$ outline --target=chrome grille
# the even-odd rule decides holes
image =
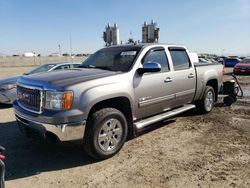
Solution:
[[[40,113],[42,110],[42,95],[43,95],[41,90],[39,89],[26,86],[17,85],[17,93],[18,103],[25,109],[32,112]]]

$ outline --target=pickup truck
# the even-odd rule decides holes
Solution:
[[[82,140],[83,147],[90,156],[100,160],[108,158],[116,154],[121,149],[129,134],[133,135],[138,131],[152,124],[177,115],[186,111],[196,108],[199,112],[206,113],[212,111],[222,84],[223,72],[223,65],[214,63],[206,64],[193,63],[186,47],[178,45],[158,44],[139,44],[135,45],[121,45],[103,48],[92,55],[81,64],[80,68],[77,68],[34,75],[22,76],[17,81],[17,100],[13,103],[15,114],[20,130],[28,136],[38,136],[48,140],[63,141]]]

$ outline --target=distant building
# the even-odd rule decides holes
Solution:
[[[103,33],[103,38],[105,42],[105,45],[108,46],[114,45],[118,45],[120,40],[119,35],[119,29],[115,23],[113,27],[108,24],[105,28],[105,31]]]
[[[33,52],[27,52],[22,55],[25,57],[35,57],[37,55]]]
[[[48,56],[53,57],[58,57],[63,56],[59,53],[52,53]]]
[[[142,27],[142,43],[154,43],[158,42],[159,38],[159,28],[157,27],[157,23],[152,20],[150,25],[149,23],[148,25],[145,21]]]

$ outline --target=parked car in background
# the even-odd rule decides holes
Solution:
[[[224,59],[222,58],[217,58],[217,62],[223,65],[224,65]]]
[[[218,63],[218,61],[213,58],[206,58],[206,60],[212,63]]]
[[[4,180],[5,176],[4,178],[5,175],[5,165],[3,161],[5,158],[5,157],[2,153],[5,149],[4,148],[0,146],[0,188],[4,188],[5,187],[4,183],[5,185]]]
[[[225,59],[224,63],[225,67],[233,67],[241,61],[239,58],[230,57],[226,59]]]
[[[234,68],[233,73],[236,74],[250,74],[250,57],[244,59],[239,63],[234,66]]]
[[[209,62],[207,59],[203,58],[199,58],[199,63],[211,63],[213,62]]]
[[[12,104],[16,98],[16,84],[17,80],[20,76],[19,74],[18,76],[14,76],[6,78],[2,80],[0,80],[0,103],[8,104]],[[60,70],[72,68],[78,68],[80,65],[80,63],[76,63],[64,62],[62,63],[51,63],[42,65],[34,69],[27,73],[24,73],[24,75],[29,75],[37,73],[48,72],[58,70]]]
[[[245,56],[244,56],[238,57],[242,60],[246,58]]]

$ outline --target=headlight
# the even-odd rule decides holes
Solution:
[[[45,106],[46,109],[62,110],[67,110],[71,108],[73,100],[73,92],[71,91],[58,92],[56,91],[46,91]]]
[[[6,90],[10,90],[14,88],[16,88],[16,84],[5,84],[1,86],[0,85],[0,89]]]

